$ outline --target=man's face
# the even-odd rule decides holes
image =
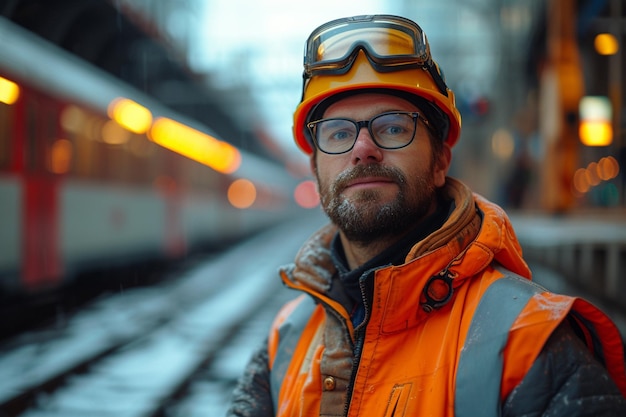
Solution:
[[[419,120],[414,140],[407,147],[393,150],[380,149],[372,140],[366,127],[361,129],[353,149],[343,154],[329,155],[316,150],[316,155],[310,162],[317,179],[323,209],[350,241],[364,243],[401,235],[435,209],[435,189],[443,186],[450,159],[450,150],[446,146],[442,155],[435,160],[426,127]],[[341,100],[331,105],[324,114],[323,118],[343,117],[358,121],[367,120],[383,112],[396,111],[420,111],[414,105],[398,97],[381,94],[358,94]]]

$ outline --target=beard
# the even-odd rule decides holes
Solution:
[[[401,236],[428,214],[436,198],[436,188],[428,176],[434,169],[432,160],[429,169],[409,183],[403,172],[396,168],[373,164],[356,166],[343,172],[329,184],[323,183],[317,174],[322,206],[329,218],[345,235],[352,242],[364,244]],[[371,189],[359,191],[350,197],[346,197],[342,193],[351,181],[363,177],[383,177],[392,180],[399,188],[397,195],[390,201],[383,201],[381,192]]]

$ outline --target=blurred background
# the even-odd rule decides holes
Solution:
[[[294,145],[291,133],[292,113],[300,99],[303,43],[312,30],[329,19],[356,14],[387,13],[404,15],[418,22],[428,35],[434,55],[456,95],[463,121],[461,142],[455,147],[451,173],[481,194],[512,211],[549,215],[588,213],[596,218],[620,218],[626,205],[624,173],[625,154],[624,56],[625,6],[622,0],[562,0],[320,1],[310,8],[293,1],[101,0],[72,1],[1,0],[0,91],[0,201],[2,205],[0,245],[0,272],[5,287],[54,287],[72,271],[103,263],[158,256],[179,257],[197,246],[240,237],[300,210],[319,210],[307,159]]]
[[[540,1],[488,0],[319,2],[315,7],[304,8],[296,2],[270,0],[254,4],[248,2],[140,1],[123,2],[154,23],[177,45],[191,70],[205,78],[207,84],[223,92],[219,99],[239,125],[248,128],[257,139],[235,144],[251,150],[260,145],[270,154],[290,165],[302,158],[292,144],[291,115],[300,98],[303,42],[314,27],[330,19],[356,14],[393,13],[406,16],[418,22],[429,36],[434,56],[443,68],[450,86],[457,94],[464,125],[463,136],[456,154],[454,174],[466,180],[474,189],[505,205],[558,212],[580,207],[624,207],[624,181],[618,171],[624,159],[624,29],[624,3],[617,0]]]
[[[112,291],[166,281],[207,262],[225,259],[224,251],[282,225],[302,239],[323,222],[307,158],[298,151],[291,136],[292,114],[301,97],[303,43],[311,31],[328,20],[358,14],[398,14],[414,20],[427,32],[433,54],[455,95],[463,120],[461,140],[454,150],[451,174],[508,210],[528,259],[537,270],[546,267],[557,277],[552,286],[595,298],[617,316],[624,309],[626,260],[626,131],[625,78],[626,4],[621,0],[379,0],[298,2],[293,0],[0,0],[0,292],[3,308],[3,337],[24,336],[25,317],[37,310],[61,328],[88,288],[92,298],[105,287]],[[178,305],[223,294],[223,270],[211,271],[201,291],[185,292]],[[296,238],[283,257],[265,240],[246,252],[274,261],[291,259],[301,241]],[[24,397],[31,406],[48,379],[38,372],[39,379],[0,397],[0,404],[11,404],[15,393],[34,392]],[[34,342],[11,342],[7,345],[32,347]]]

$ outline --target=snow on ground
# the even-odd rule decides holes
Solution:
[[[292,261],[301,244],[324,221],[320,213],[312,213],[296,222],[292,221],[256,236],[187,272],[181,277],[156,287],[131,289],[109,297],[102,297],[83,311],[70,318],[59,332],[52,335],[24,334],[0,351],[0,400],[5,399],[85,358],[105,350],[119,341],[141,337],[121,352],[95,364],[87,373],[72,378],[63,389],[50,398],[43,398],[37,409],[26,412],[23,416],[52,416],[95,415],[123,417],[141,415],[148,410],[192,369],[198,366],[205,351],[217,343],[229,324],[238,321],[258,307],[258,299],[284,291],[277,273],[278,266]],[[234,347],[217,359],[216,368],[229,383],[240,374],[252,350],[264,337],[273,314],[280,307],[276,304],[262,308]],[[230,392],[225,393],[223,385],[208,382],[205,391],[194,398],[205,407],[188,404],[188,408],[207,410],[205,406],[224,407]],[[143,334],[165,320],[166,325],[151,333]]]

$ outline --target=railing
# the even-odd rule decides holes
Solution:
[[[552,217],[527,215],[511,217],[526,259],[530,262],[538,262],[560,273],[568,282],[582,291],[626,310],[626,216],[612,216],[606,220],[596,213],[593,217],[589,216]]]

